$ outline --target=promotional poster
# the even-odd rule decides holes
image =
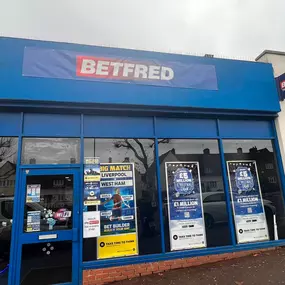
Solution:
[[[112,245],[117,246],[115,242],[119,239],[118,235],[124,235],[123,239],[129,239],[128,234],[132,234],[132,240],[137,241],[136,201],[134,174],[134,163],[120,163],[122,164],[111,163],[107,164],[101,164],[101,170],[100,193],[101,204],[99,207],[100,213],[101,235],[100,239],[98,239],[98,247],[100,247],[100,242],[108,241],[110,252]],[[138,253],[136,245],[135,250],[128,250],[134,248],[134,244],[126,241],[124,252],[116,253],[116,249],[114,247],[114,253],[111,257],[125,256],[130,254],[132,255]],[[101,247],[101,253],[106,249]],[[98,252],[98,258],[102,258],[103,255],[100,257]],[[105,240],[103,236],[107,237]]]
[[[178,250],[206,247],[206,238],[204,220],[203,207],[200,180],[199,162],[166,162],[165,164],[167,192],[168,198],[169,226],[171,251]]]
[[[85,158],[84,165],[84,206],[88,206],[99,205],[100,203],[100,163],[99,158],[94,157],[96,158]]]
[[[98,241],[97,239],[98,245],[97,249],[98,255],[98,259],[102,259],[127,256],[136,255],[138,254],[138,249],[137,234],[135,233],[130,233],[132,234],[127,234],[111,236],[98,237]]]
[[[88,212],[84,212],[83,215],[83,227],[84,225],[83,232],[83,238],[91,238],[100,236],[100,212],[98,211],[90,211]]]
[[[27,187],[26,199],[26,203],[39,203],[40,201],[40,195],[41,185],[39,184],[28,184]]]
[[[35,232],[40,231],[41,212],[42,211],[28,211],[27,214],[27,223],[26,232]]]
[[[257,169],[255,161],[227,161],[228,174],[231,194],[237,239],[238,243],[245,243],[259,241],[269,240],[269,237],[267,224],[262,197]]]

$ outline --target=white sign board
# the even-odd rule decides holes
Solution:
[[[84,212],[83,215],[83,238],[91,238],[100,236],[100,211],[90,211],[88,212]]]

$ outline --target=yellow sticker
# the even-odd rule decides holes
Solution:
[[[98,259],[102,259],[127,256],[136,255],[138,254],[137,237],[137,233],[134,233],[130,234],[121,235],[105,236],[97,237]]]
[[[93,182],[100,181],[100,175],[87,175],[89,176],[85,175],[84,176],[84,182]]]

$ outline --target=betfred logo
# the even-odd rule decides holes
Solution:
[[[86,56],[77,56],[76,61],[76,75],[80,77],[89,77],[101,79],[122,80],[158,81],[171,81],[174,77],[174,72],[172,68],[165,66],[134,62],[111,59]]]
[[[282,91],[285,91],[285,80],[280,82],[280,87]]]

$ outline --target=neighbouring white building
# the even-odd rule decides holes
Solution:
[[[256,61],[268,63],[271,63],[273,68],[275,78],[277,78],[281,76],[285,76],[285,52],[269,50],[264,50],[258,57],[257,55]],[[278,118],[276,120],[276,126],[279,140],[283,163],[285,166],[285,102],[284,100],[280,100],[281,111],[279,114]],[[277,88],[282,88],[278,85],[277,83]]]

